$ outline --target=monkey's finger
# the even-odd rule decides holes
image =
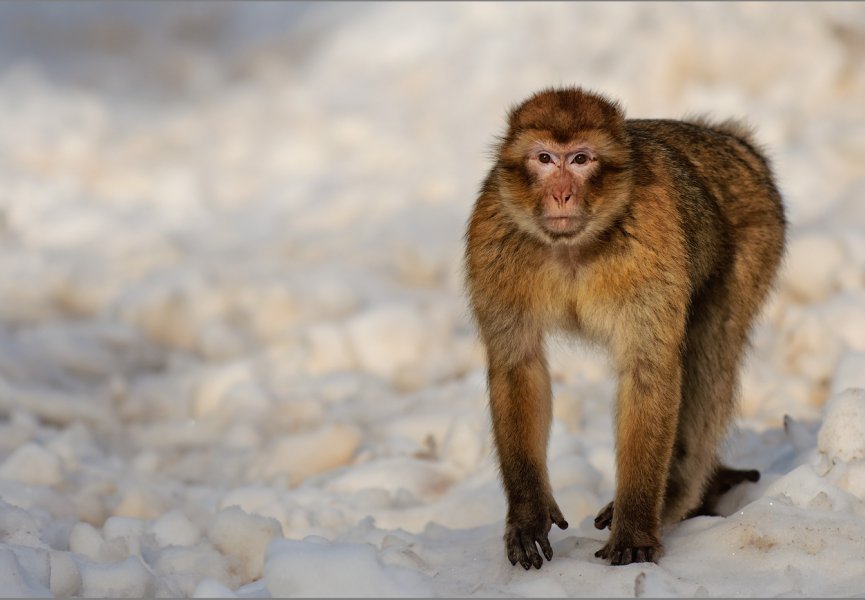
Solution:
[[[553,555],[553,551],[549,540],[546,536],[542,536],[538,541],[542,550],[544,555],[548,561],[552,560]]]
[[[519,561],[524,568],[528,569],[530,565],[528,563],[524,555],[518,532],[509,528],[506,534],[505,539],[508,559],[511,563],[513,567]]]
[[[634,562],[633,557],[634,552],[632,548],[625,548],[622,552],[622,560],[621,564],[625,565]]]
[[[748,481],[755,482],[759,482],[761,475],[758,470],[747,470],[744,476]]]
[[[531,563],[523,548],[519,533],[515,531],[510,531],[507,536],[508,557],[512,565],[515,565],[518,561],[521,566],[527,570],[531,568]]]
[[[651,548],[645,548],[641,547],[636,549],[635,558],[635,562],[650,562],[649,554],[650,555]]]
[[[560,529],[564,530],[568,528],[568,522],[564,518],[562,513],[558,506],[554,504],[551,509],[550,515],[552,522],[556,524]]]
[[[523,550],[526,555],[528,560],[535,568],[540,569],[543,563],[543,560],[537,550],[535,539],[531,534],[524,533],[521,537]]]
[[[529,570],[532,566],[531,562],[526,554],[521,547],[519,548],[515,547],[511,549],[512,561],[512,565],[515,565],[518,561],[524,569]]]

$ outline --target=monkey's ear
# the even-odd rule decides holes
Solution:
[[[487,157],[494,162],[498,159],[507,141],[507,137],[504,135],[498,135],[494,137],[494,141],[490,144],[486,152]]]

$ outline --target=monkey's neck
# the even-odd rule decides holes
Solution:
[[[574,275],[600,257],[601,255],[610,245],[606,235],[602,237],[604,238],[592,240],[586,243],[578,244],[556,244],[551,247],[552,254],[556,262]]]
[[[570,274],[575,276],[579,271],[587,263],[586,248],[580,245],[566,244],[558,244],[551,247],[555,261]]]

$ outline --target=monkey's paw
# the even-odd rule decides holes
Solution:
[[[612,523],[614,508],[614,502],[611,501],[599,512],[594,521],[594,525],[597,529],[602,530],[606,528],[610,528]]]
[[[543,560],[538,552],[536,544],[540,546],[541,550],[548,561],[553,558],[553,551],[548,538],[548,534],[554,522],[562,530],[567,529],[568,525],[555,501],[551,498],[543,502],[512,507],[509,511],[504,539],[508,558],[513,566],[518,562],[527,570],[533,566],[538,569],[542,567]]]
[[[646,562],[656,562],[663,555],[663,546],[659,543],[638,546],[627,544],[617,544],[611,539],[607,544],[595,553],[596,558],[609,559],[612,565],[625,565],[633,563]]]

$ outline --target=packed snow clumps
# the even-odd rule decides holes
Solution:
[[[850,596],[862,593],[865,547],[865,127],[863,123],[865,11],[854,3],[703,3],[662,5],[651,3],[183,3],[154,7],[141,3],[100,4],[0,4],[0,553],[0,593],[23,597],[532,596]],[[739,419],[722,450],[725,463],[761,470],[761,481],[738,486],[723,498],[721,516],[690,519],[666,530],[660,563],[612,568],[594,556],[609,534],[595,530],[591,519],[614,495],[613,374],[603,353],[555,339],[548,341],[555,404],[548,455],[553,491],[571,527],[550,532],[555,557],[538,572],[511,568],[501,545],[506,506],[490,437],[484,355],[462,293],[463,230],[509,106],[544,86],[576,83],[620,98],[629,116],[675,118],[694,113],[747,118],[772,159],[790,219],[789,252],[742,369]]]

